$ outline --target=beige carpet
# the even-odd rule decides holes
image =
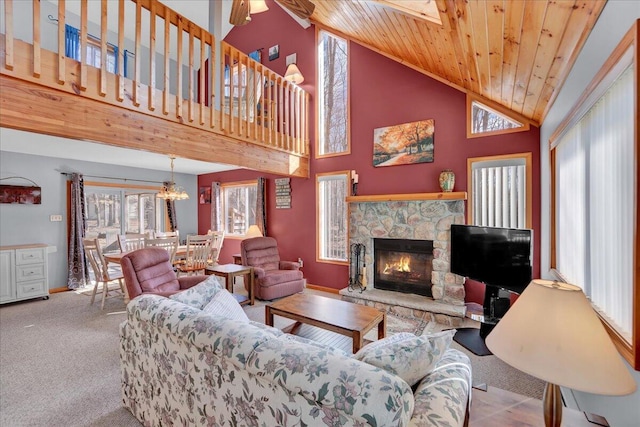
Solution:
[[[99,302],[89,305],[89,297],[75,292],[52,294],[50,300],[33,300],[0,306],[0,426],[123,426],[141,426],[121,404],[118,327],[125,318],[123,300],[117,297],[107,299],[104,311],[100,310]],[[475,380],[528,395],[533,389],[531,378],[519,373],[492,356],[472,358]],[[399,319],[388,321],[394,331],[406,328],[419,332],[423,325]],[[264,323],[264,303],[260,302],[255,306],[245,308],[250,318]],[[283,327],[292,321],[276,317],[276,327]],[[439,326],[429,324],[425,328],[434,329]],[[333,297],[338,295],[324,294]]]

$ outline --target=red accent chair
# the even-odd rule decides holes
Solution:
[[[123,256],[120,261],[129,298],[132,299],[144,293],[161,295],[167,297],[181,291],[189,288],[207,279],[207,276],[203,275],[182,277],[178,278],[170,262],[170,255],[164,248],[151,247],[137,250]]]
[[[254,292],[256,297],[263,300],[270,300],[302,292],[305,286],[303,274],[299,269],[299,262],[281,261],[277,246],[277,241],[271,237],[256,237],[243,240],[241,244],[242,265],[253,266],[255,275],[254,286]]]

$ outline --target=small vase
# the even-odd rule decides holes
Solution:
[[[452,192],[455,184],[455,175],[453,171],[449,169],[445,169],[440,173],[439,178],[439,183],[440,187],[443,192]]]

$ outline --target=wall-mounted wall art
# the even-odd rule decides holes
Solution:
[[[276,209],[287,209],[291,208],[291,195],[290,178],[279,178],[275,179],[276,189]]]
[[[421,163],[434,161],[434,119],[429,119],[420,121],[390,126],[382,128],[374,129],[374,142],[373,165],[377,167]]]
[[[211,203],[211,187],[206,187],[202,186],[204,187],[199,187],[199,203],[202,204],[206,204]]]
[[[278,58],[279,58],[279,45],[275,45],[271,47],[270,47],[268,52],[269,54],[269,60],[272,61]]]
[[[258,49],[249,53],[248,56],[252,59],[259,63],[262,63],[262,48]]]
[[[17,204],[41,204],[41,187],[33,186],[0,185],[0,203]]]

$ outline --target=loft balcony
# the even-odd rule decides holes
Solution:
[[[80,1],[80,10],[68,9],[79,2],[24,0],[4,0],[0,25],[0,126],[15,129],[101,143],[210,162],[221,163],[279,174],[303,177],[309,176],[309,95],[302,89],[225,42],[216,42],[213,35],[159,2],[154,0]],[[91,21],[88,16],[100,16],[100,22]]]

